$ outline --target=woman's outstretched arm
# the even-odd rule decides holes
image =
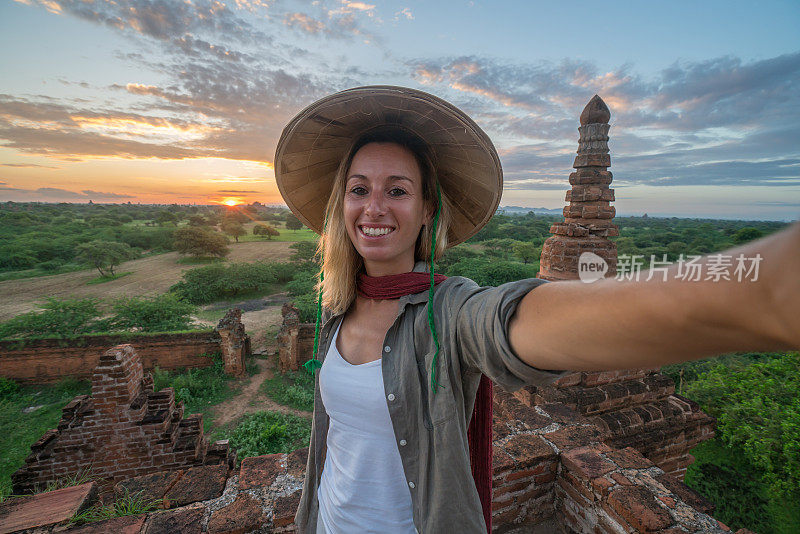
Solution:
[[[743,246],[717,253],[735,258],[742,254],[747,258],[761,257],[757,280],[752,277],[741,280],[706,280],[705,270],[700,282],[676,279],[678,264],[670,265],[664,282],[661,273],[648,282],[646,270],[642,272],[641,281],[619,281],[610,277],[591,283],[569,281],[545,284],[530,292],[522,299],[509,325],[509,341],[516,354],[529,365],[542,369],[583,370],[603,370],[658,366],[730,352],[788,350],[800,348],[800,222],[781,231]],[[702,262],[707,268],[713,260],[714,254],[703,257]]]

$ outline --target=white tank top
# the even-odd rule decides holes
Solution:
[[[380,359],[359,365],[353,365],[344,360],[336,347],[339,333],[338,327],[320,372],[320,387],[322,399],[330,419],[327,441],[327,452],[318,493],[319,509],[317,534],[360,533],[401,534],[415,534],[410,490],[407,485],[386,401]]]

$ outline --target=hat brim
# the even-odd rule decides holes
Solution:
[[[498,207],[502,191],[502,170],[498,155],[488,136],[462,111],[440,98],[414,89],[390,86],[369,86],[350,89],[330,95],[312,104],[299,113],[285,128],[277,146],[274,166],[277,185],[286,204],[301,221],[317,233],[321,233],[324,222],[324,211],[330,195],[336,171],[353,141],[363,133],[374,128],[390,125],[409,130],[428,143],[433,154],[440,183],[452,206],[448,245],[453,246],[468,239],[487,223]]]

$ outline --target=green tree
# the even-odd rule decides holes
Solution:
[[[184,227],[175,231],[174,236],[174,244],[175,248],[179,253],[190,255],[197,257],[210,256],[225,257],[229,252],[226,238],[218,233],[198,227]]]
[[[759,238],[763,236],[763,233],[759,229],[751,227],[745,227],[735,232],[733,239],[736,244],[740,244],[748,242]]]
[[[717,419],[717,430],[722,441],[729,446],[740,450],[761,474],[763,482],[767,485],[774,496],[792,497],[796,502],[800,502],[800,403],[800,354],[794,352],[783,357],[753,364],[743,368],[732,368],[721,365],[715,367],[688,386],[686,396],[698,402],[707,413]]]
[[[164,225],[170,223],[174,224],[178,221],[178,217],[173,213],[167,210],[163,210],[156,215],[155,222],[160,225]]]
[[[541,249],[531,242],[521,242],[515,243],[512,247],[514,254],[523,261],[524,264],[537,260],[541,253]]]
[[[78,253],[77,258],[97,268],[102,276],[114,275],[114,268],[124,261],[135,257],[136,253],[130,246],[125,243],[107,241],[95,240],[88,243],[79,244],[77,248]]]
[[[253,235],[265,235],[268,241],[274,236],[279,236],[280,232],[272,226],[268,224],[258,223],[253,228]]]
[[[286,217],[286,228],[290,230],[299,230],[303,228],[303,224],[295,215],[290,213]]]
[[[227,220],[222,223],[221,227],[224,232],[233,237],[237,243],[240,236],[242,236],[246,234],[244,227],[239,223],[231,220]]]

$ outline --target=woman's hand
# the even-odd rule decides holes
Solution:
[[[516,354],[529,365],[543,369],[600,370],[651,367],[707,357],[728,352],[790,350],[800,348],[800,223],[795,223],[784,230],[745,245],[703,257],[700,263],[708,268],[717,255],[751,258],[761,257],[757,275],[738,281],[733,275],[730,279],[689,281],[676,277],[680,265],[674,264],[661,274],[648,281],[624,281],[608,278],[592,283],[569,281],[545,284],[527,294],[521,301],[509,326],[509,340]],[[640,279],[648,278],[645,270]]]

